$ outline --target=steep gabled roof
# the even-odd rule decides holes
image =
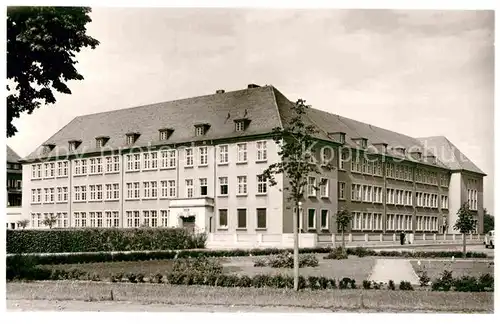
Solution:
[[[126,147],[126,134],[134,132],[141,134],[133,145],[139,147],[145,146],[178,143],[186,143],[191,141],[210,140],[229,137],[262,134],[269,132],[274,128],[280,126],[280,120],[271,87],[260,87],[197,97],[93,114],[77,117],[45,142],[56,145],[49,155],[56,156],[58,152],[67,152],[68,140],[77,140],[82,141],[75,152],[80,153],[98,151],[95,144],[96,137],[103,136],[110,137],[105,146],[116,150]],[[245,117],[252,121],[243,132],[235,132],[234,120]],[[210,124],[209,129],[205,136],[195,137],[195,124]],[[174,128],[172,135],[165,141],[159,141],[159,129]],[[41,152],[39,148],[25,159],[34,159],[41,156]]]
[[[6,154],[7,162],[10,163],[19,163],[21,159],[19,155],[11,148],[7,145],[7,156]]]
[[[452,170],[459,171],[463,170],[481,174],[487,175],[480,169],[468,158],[453,144],[444,136],[436,136],[434,137],[419,138],[419,141],[426,147],[430,149],[435,150],[434,155],[448,168]]]
[[[53,156],[68,152],[68,141],[75,140],[82,142],[74,153],[100,152],[95,143],[96,138],[102,136],[110,137],[105,146],[114,150],[126,148],[126,134],[131,133],[140,134],[133,146],[138,147],[184,143],[188,143],[192,141],[209,140],[270,133],[276,127],[287,125],[292,115],[291,107],[295,104],[287,99],[282,93],[272,86],[263,86],[172,101],[76,117],[44,143],[56,145],[49,154],[42,154],[39,148],[25,159],[32,160],[44,156]],[[478,168],[447,140],[443,137],[431,138],[425,146],[422,140],[313,108],[307,112],[306,124],[313,124],[319,129],[318,138],[323,140],[332,141],[328,133],[345,132],[346,145],[354,148],[358,148],[353,138],[367,138],[370,144],[385,143],[390,147],[401,147],[421,151],[424,156],[433,152],[437,159],[435,163],[424,163],[454,170],[460,169],[485,174]],[[434,152],[439,152],[442,146],[446,147],[445,151],[453,151],[458,162],[447,161]],[[235,132],[234,120],[246,118],[252,121],[244,131]],[[196,137],[194,126],[198,124],[210,124],[207,134]],[[166,140],[159,141],[159,129],[172,128],[173,134]],[[386,154],[400,158],[396,152],[389,150]]]

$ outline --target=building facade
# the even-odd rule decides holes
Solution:
[[[287,198],[287,179],[278,175],[276,186],[271,186],[259,175],[270,165],[279,161],[278,148],[272,138],[273,128],[286,126],[290,119],[292,103],[274,87],[251,85],[246,89],[226,93],[222,89],[211,95],[77,117],[26,158],[23,164],[23,215],[30,220],[30,228],[43,228],[43,219],[51,215],[57,216],[55,227],[185,227],[194,231],[210,233],[210,240],[220,245],[242,245],[249,242],[264,246],[289,245],[293,231],[292,214],[296,209]],[[485,174],[444,137],[416,139],[316,109],[309,109],[306,120],[319,130],[313,152],[322,174],[308,178],[308,186],[299,210],[302,239],[318,241],[338,232],[335,215],[340,208],[347,208],[353,216],[349,232],[376,235],[392,235],[404,230],[409,233],[452,233],[458,209],[463,202],[468,202],[478,222],[478,232],[482,232],[482,182]],[[336,167],[329,169],[320,166],[326,161]]]
[[[22,166],[20,162],[20,157],[7,145],[7,162],[6,160],[7,174],[6,178],[7,182],[6,186],[7,200],[6,227],[10,229],[16,229],[18,226],[17,222],[22,219],[21,202],[22,204]]]

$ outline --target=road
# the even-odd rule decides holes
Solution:
[[[355,313],[400,313],[405,311],[386,309],[365,309],[361,308],[355,309],[337,309],[301,307],[281,306],[259,306],[209,305],[161,304],[143,304],[136,302],[106,301],[92,302],[79,301],[75,300],[70,301],[38,300],[7,300],[7,312],[59,311],[80,312],[86,311],[93,312],[198,312],[221,313],[246,313],[250,312],[255,313],[326,313],[337,312],[344,313],[348,312]],[[418,313],[439,313],[435,310],[419,310]],[[492,313],[488,311],[475,311],[478,313]],[[448,313],[449,311],[443,309],[442,313]],[[410,310],[406,312],[414,312],[414,310]]]

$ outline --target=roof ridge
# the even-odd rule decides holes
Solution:
[[[190,100],[196,100],[213,96],[221,96],[229,94],[233,94],[238,92],[251,91],[257,91],[260,89],[269,88],[269,85],[252,88],[247,88],[230,91],[222,93],[215,93],[198,96],[191,97],[187,97],[173,100],[161,101],[149,104],[145,104],[137,106],[115,109],[104,111],[99,112],[76,116],[75,119],[82,117],[93,116],[101,114],[106,114],[111,113],[116,111],[120,111],[138,109],[155,106],[162,104],[170,104],[183,101]]]

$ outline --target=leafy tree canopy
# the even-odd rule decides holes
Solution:
[[[460,231],[460,233],[468,233],[475,230],[475,223],[472,212],[471,212],[467,203],[464,203],[458,211],[457,214],[458,218],[454,226],[454,229]]]
[[[85,7],[8,7],[7,12],[7,77],[8,81],[7,112],[7,138],[12,136],[18,131],[12,123],[14,118],[18,118],[23,111],[30,114],[42,104],[52,104],[56,102],[53,90],[67,94],[72,94],[66,83],[71,80],[83,80],[83,76],[79,74],[74,65],[78,62],[73,58],[82,48],[89,47],[93,49],[99,45],[99,41],[87,35],[85,25],[91,21],[89,14],[92,9]]]
[[[484,217],[483,219],[484,233],[486,233],[492,230],[494,230],[494,219],[493,215],[489,214],[487,210],[485,208],[484,210]]]

